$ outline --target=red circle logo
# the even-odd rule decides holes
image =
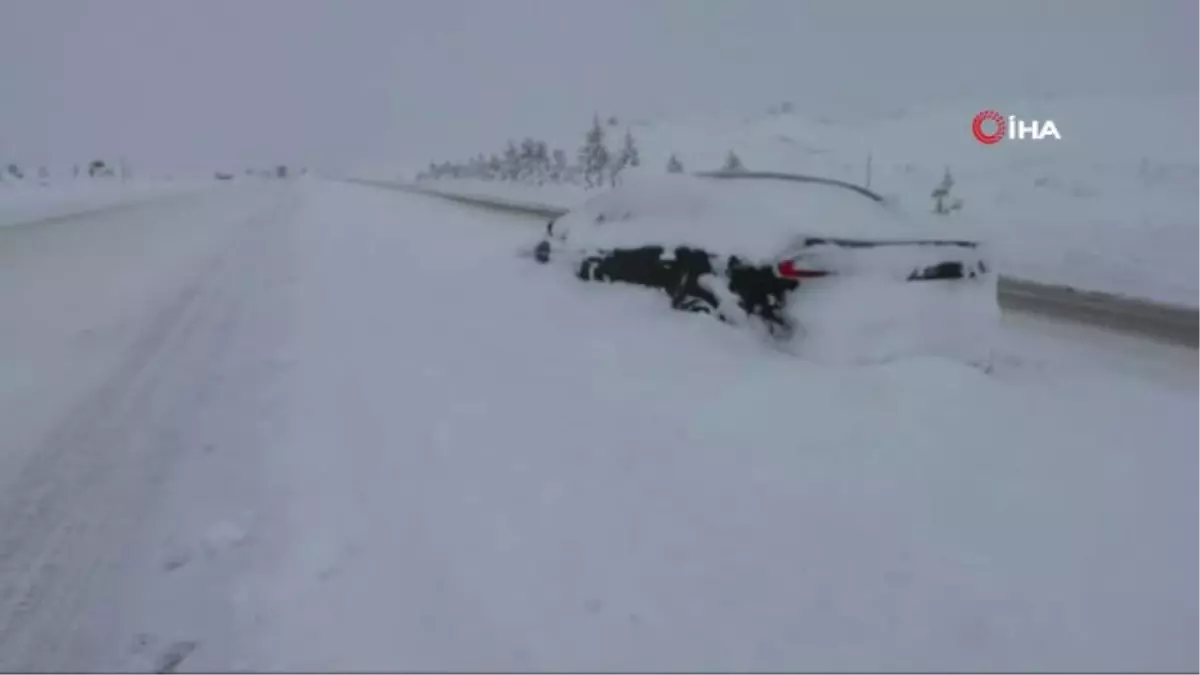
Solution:
[[[972,124],[972,132],[975,138],[980,142],[987,145],[991,145],[997,143],[1004,137],[1007,125],[1005,119],[997,112],[993,110],[986,110],[977,114],[974,118]],[[994,122],[995,130],[989,133],[984,131],[984,126],[986,122]]]

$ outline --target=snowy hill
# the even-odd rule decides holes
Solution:
[[[689,171],[719,169],[728,151],[735,151],[749,169],[809,173],[866,183],[869,155],[871,188],[911,207],[932,206],[928,196],[948,166],[956,181],[954,192],[966,202],[962,213],[952,215],[964,228],[979,229],[995,244],[1006,275],[1193,306],[1197,304],[1198,197],[1197,100],[1195,94],[1147,99],[1049,99],[1033,101],[966,101],[919,110],[900,111],[868,121],[841,121],[778,113],[739,118],[696,117],[685,120],[633,123],[628,126],[640,144],[642,167],[630,171],[661,173],[673,152]],[[1054,120],[1063,139],[1005,141],[988,147],[970,134],[973,116],[986,108],[1027,120]],[[584,193],[578,185],[533,186],[493,181],[439,180],[440,187],[564,204],[575,203]],[[574,155],[583,131],[575,137],[560,132],[547,140]],[[410,177],[423,167],[405,166],[399,170],[373,167],[373,177]],[[609,127],[609,148],[617,146],[625,126]]]

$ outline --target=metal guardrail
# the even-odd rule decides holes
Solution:
[[[1170,305],[1149,300],[1001,276],[998,285],[998,300],[1004,310],[1032,313],[1106,328],[1197,349],[1200,336],[1200,312],[1195,308]],[[431,196],[480,208],[524,214],[539,218],[552,219],[569,212],[566,208],[483,195],[474,195],[445,191],[423,186],[365,179],[347,179],[350,183]],[[758,172],[705,172],[697,175],[718,178],[771,178],[838,185],[875,199],[882,199],[865,188],[830,179]]]
[[[545,218],[557,218],[567,213],[568,209],[551,205],[520,201],[485,195],[474,195],[444,191],[417,185],[366,179],[346,179],[346,182],[392,190],[439,197],[447,200],[492,210],[506,211]]]
[[[884,197],[867,188],[853,183],[836,179],[800,174],[792,174],[777,172],[745,171],[705,171],[691,173],[698,177],[722,179],[767,179],[806,183],[812,183],[833,186],[852,191],[880,203],[884,202]]]

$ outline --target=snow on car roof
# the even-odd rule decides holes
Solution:
[[[934,220],[936,216],[910,213],[887,201],[880,202],[853,187],[770,178],[721,178],[678,175],[632,178],[610,191],[590,199],[563,217],[555,226],[556,233],[569,233],[574,243],[605,247],[654,244],[673,246],[687,244],[721,252],[771,256],[800,237],[811,236],[886,240],[963,239],[963,231]]]

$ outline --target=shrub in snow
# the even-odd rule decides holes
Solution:
[[[745,168],[740,158],[731,150],[728,154],[722,169],[724,171],[728,171],[732,172],[743,171]]]
[[[683,173],[684,168],[681,162],[674,153],[672,154],[668,161],[666,169],[668,173]]]
[[[597,114],[594,118],[592,127],[586,134],[585,143],[579,152],[579,162],[581,166],[586,188],[591,188],[603,184],[605,171],[610,165],[610,156],[605,144],[605,133]]]
[[[947,166],[941,181],[931,194],[931,196],[935,201],[934,213],[943,215],[955,211],[961,210],[963,203],[961,199],[951,197],[951,191],[955,183]]]
[[[19,181],[24,179],[24,175],[18,165],[14,164],[9,164],[7,168],[8,174],[13,178]]]
[[[608,126],[615,127],[619,125],[619,119],[615,116],[610,116],[607,121]]]

